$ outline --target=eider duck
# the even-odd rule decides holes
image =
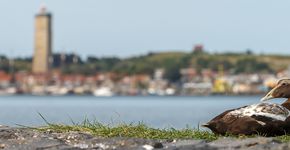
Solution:
[[[216,134],[220,134],[222,135],[226,134],[241,135],[241,134],[245,135],[249,135],[256,134],[268,136],[283,135],[286,133],[290,133],[290,79],[282,79],[277,82],[275,87],[262,98],[260,103],[229,110],[228,110],[217,116],[207,123],[202,126],[209,128],[209,129]],[[289,98],[283,103],[281,104],[269,103],[264,102],[274,98]]]

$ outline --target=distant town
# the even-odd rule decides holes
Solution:
[[[39,95],[70,95],[68,94],[81,95],[109,96],[120,95],[143,95],[141,96],[156,95],[162,96],[171,95],[209,95],[213,94],[232,95],[236,95],[261,94],[267,92],[269,88],[273,87],[279,78],[290,77],[290,70],[288,66],[290,60],[290,56],[256,55],[249,53],[245,53],[235,54],[231,53],[215,54],[210,54],[200,51],[194,51],[191,53],[171,52],[161,53],[150,53],[147,55],[136,57],[121,59],[113,57],[104,58],[88,57],[85,61],[75,54],[54,54],[52,60],[50,72],[44,74],[32,72],[32,58],[21,58],[9,59],[4,56],[0,56],[0,95],[26,94]]]
[[[52,48],[52,14],[48,12],[43,6],[35,17],[35,28],[34,51],[33,57],[21,58],[9,58],[0,54],[0,95],[30,94],[35,95],[68,95],[72,94],[77,95],[112,96],[119,95],[140,95],[144,96],[153,95],[163,96],[180,95],[209,95],[213,94],[230,95],[238,95],[261,94],[266,92],[276,84],[277,79],[290,76],[290,56],[275,55],[255,54],[249,49],[239,53],[226,52],[222,53],[208,53],[202,44],[194,45],[191,52],[177,52],[171,51],[159,53],[157,52],[150,52],[146,55],[137,56],[128,58],[106,57],[101,57],[90,56],[84,59],[75,53],[53,53]]]

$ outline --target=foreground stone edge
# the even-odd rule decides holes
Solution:
[[[120,138],[122,137],[110,138],[96,137],[91,135],[87,133],[77,132],[57,133],[49,131],[45,132],[42,132],[31,129],[25,128],[17,128],[1,126],[0,131],[0,149],[31,150],[44,150],[48,150],[59,149],[63,150],[72,149],[78,150],[79,149],[127,149],[149,150],[154,149],[185,150],[194,149],[199,150],[210,149],[208,150],[231,149],[256,149],[283,150],[290,149],[290,143],[282,143],[270,137],[268,138],[264,137],[248,138],[243,139],[229,138],[220,138],[217,140],[210,142],[203,140],[155,140],[135,138]]]

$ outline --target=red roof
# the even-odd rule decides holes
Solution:
[[[12,77],[12,76],[3,71],[0,71],[0,81],[10,81]]]

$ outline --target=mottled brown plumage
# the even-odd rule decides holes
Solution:
[[[288,100],[281,104],[261,103],[242,107],[234,109],[228,110],[217,116],[207,123],[202,126],[209,128],[213,132],[217,134],[232,134],[237,135],[242,134],[246,135],[259,134],[267,136],[282,135],[286,133],[290,133],[290,79],[283,79],[278,81],[277,85],[261,100],[264,101],[275,98],[288,98]]]

